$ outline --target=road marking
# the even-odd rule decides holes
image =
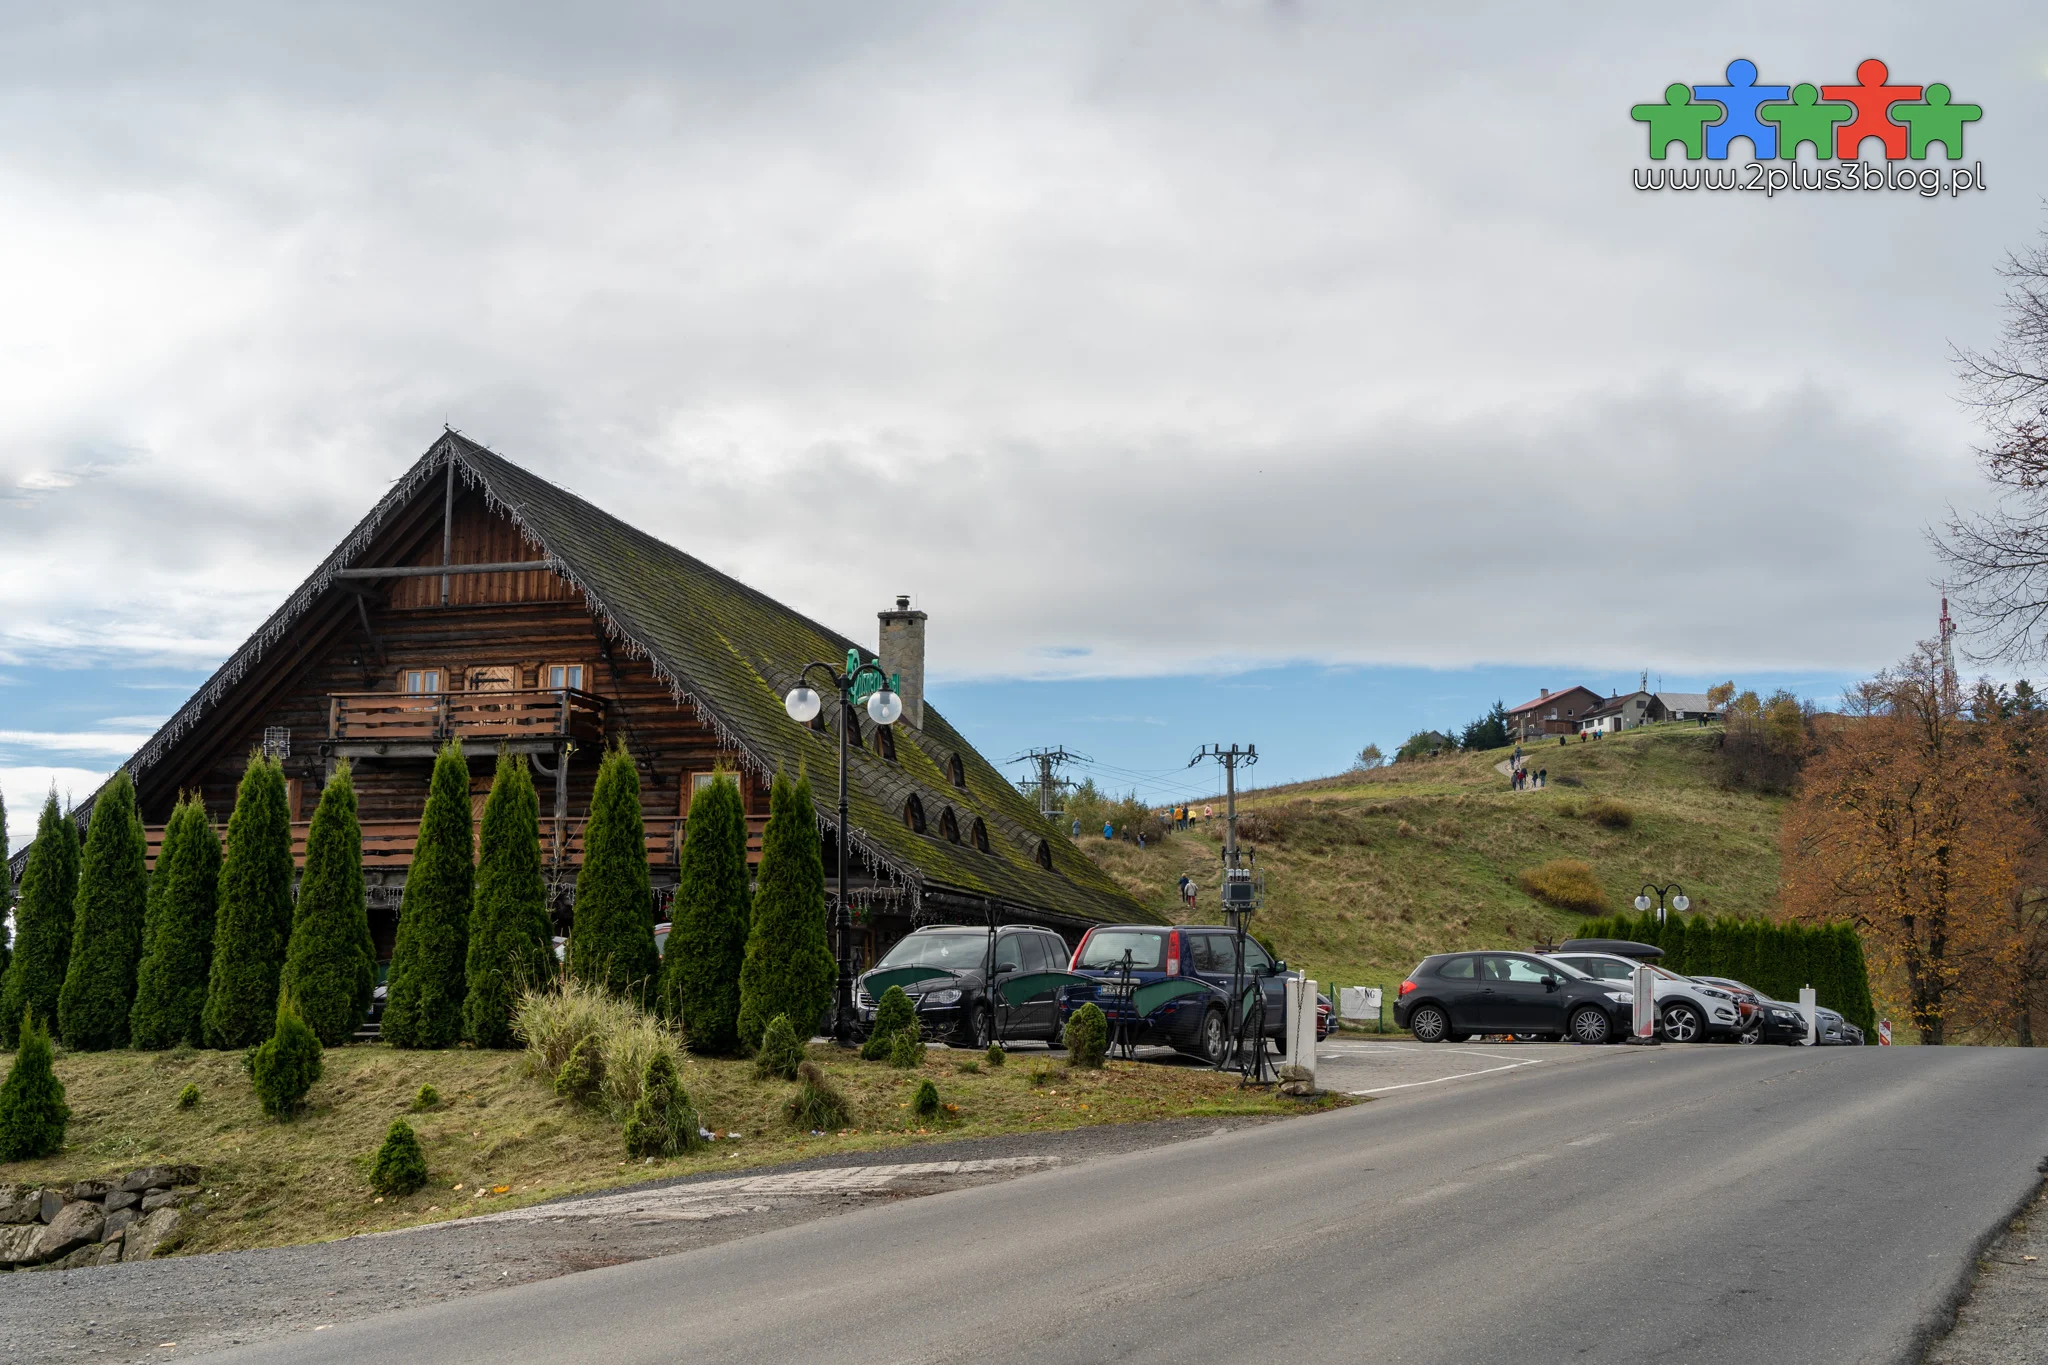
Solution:
[[[1528,1061],[1511,1063],[1501,1066],[1409,1083],[1350,1091],[1351,1095],[1374,1095],[1402,1089],[1431,1085],[1448,1081],[1496,1073],[1542,1063],[1542,1059],[1533,1059]]]
[[[1554,1159],[1555,1153],[1537,1153],[1514,1159],[1494,1167],[1495,1171],[1506,1173]]]
[[[1568,1142],[1566,1145],[1570,1147],[1579,1147],[1596,1144],[1610,1139],[1616,1135],[1610,1132],[1601,1132]]]
[[[1426,1202],[1458,1193],[1471,1188],[1471,1182],[1455,1181],[1404,1198],[1400,1202],[1404,1204],[1413,1204]]]

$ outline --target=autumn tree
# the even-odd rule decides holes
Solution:
[[[1847,918],[1859,928],[1878,967],[1903,979],[1910,1018],[1923,1043],[1944,1044],[1957,1029],[1985,1020],[1983,971],[1998,959],[2005,911],[2041,837],[2023,807],[2023,794],[2002,728],[1974,718],[1964,707],[1938,646],[1930,643],[1878,679],[1872,712],[1835,731],[1807,766],[1782,829],[1785,905],[1792,918],[1815,924]]]

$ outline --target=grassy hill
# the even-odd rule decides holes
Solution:
[[[1240,800],[1240,842],[1254,849],[1267,894],[1253,930],[1324,985],[1395,985],[1418,960],[1433,952],[1488,946],[1522,946],[1571,935],[1586,916],[1552,908],[1519,889],[1518,873],[1555,858],[1589,863],[1605,888],[1608,910],[1623,910],[1645,881],[1681,883],[1698,914],[1764,914],[1775,905],[1782,798],[1721,789],[1714,747],[1719,730],[1667,723],[1593,741],[1533,748],[1528,765],[1548,767],[1547,789],[1516,793],[1495,766],[1510,752],[1459,754],[1262,791]],[[1126,889],[1167,914],[1178,916],[1175,882],[1185,872],[1201,886],[1196,916],[1219,923],[1216,894],[1222,837],[1221,816],[1213,823],[1145,847],[1084,836],[1081,843]],[[1600,823],[1593,808],[1601,798],[1624,805],[1634,820],[1624,829]]]

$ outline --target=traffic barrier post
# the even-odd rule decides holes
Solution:
[[[1814,1046],[1817,1038],[1817,993],[1810,985],[1800,989],[1798,1006],[1805,1020],[1806,1030],[1801,1046]]]
[[[1656,1036],[1656,1012],[1654,998],[1655,975],[1647,964],[1639,964],[1634,971],[1632,996],[1633,1002],[1631,1043],[1642,1045],[1655,1045],[1659,1041]]]

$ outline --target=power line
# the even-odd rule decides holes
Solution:
[[[1050,822],[1065,812],[1060,799],[1066,788],[1073,785],[1058,776],[1057,770],[1062,764],[1091,762],[1086,756],[1069,752],[1061,746],[1053,749],[1034,748],[1012,757],[1009,762],[1030,762],[1036,769],[1036,778],[1026,780],[1035,783],[1042,817]]]

